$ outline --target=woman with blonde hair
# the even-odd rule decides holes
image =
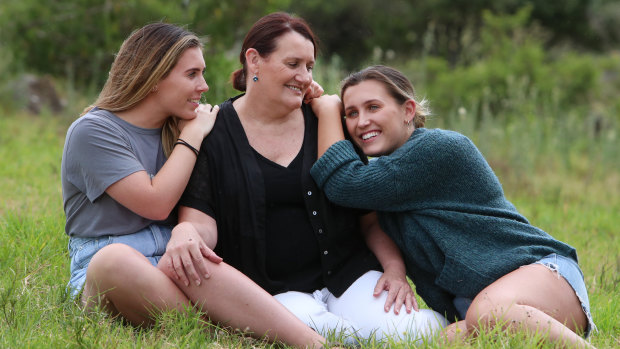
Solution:
[[[243,274],[226,264],[203,244],[192,245],[193,235],[170,233],[176,221],[175,207],[188,181],[203,139],[210,132],[219,109],[208,104],[200,104],[202,94],[209,89],[203,77],[205,69],[201,42],[195,35],[180,27],[163,23],[153,23],[134,31],[124,42],[115,58],[107,81],[97,100],[68,130],[62,160],[62,186],[71,264],[70,292],[72,297],[81,297],[81,303],[88,308],[100,306],[112,315],[119,315],[134,325],[147,325],[153,322],[153,315],[166,310],[185,310],[193,304],[206,313],[210,319],[223,325],[249,330],[254,335],[301,347],[321,346],[325,339],[298,320],[272,297]],[[194,288],[201,297],[199,302],[190,294],[186,294],[166,274],[175,265],[187,264],[190,260],[206,279]]]
[[[399,247],[406,262],[408,275],[413,279],[418,293],[430,307],[456,321],[444,331],[449,339],[456,340],[490,327],[500,327],[542,334],[557,344],[584,347],[589,345],[584,339],[595,327],[591,316],[585,282],[579,266],[575,249],[529,223],[505,197],[501,184],[489,165],[470,139],[454,131],[424,128],[426,117],[429,113],[426,101],[417,99],[412,84],[401,72],[387,66],[371,66],[344,79],[341,91],[342,104],[338,96],[326,96],[313,100],[313,107],[319,119],[319,138],[318,151],[321,156],[311,170],[313,177],[330,199],[344,206],[376,210],[382,226]],[[354,146],[375,159],[368,161],[360,158]],[[341,112],[350,140],[344,140]]]

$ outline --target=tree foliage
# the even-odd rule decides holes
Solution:
[[[549,46],[564,43],[591,50],[603,50],[616,47],[620,41],[620,4],[612,0],[575,0],[559,1],[537,0],[428,0],[421,1],[401,0],[392,1],[370,0],[343,0],[336,2],[320,0],[291,3],[291,9],[301,14],[314,26],[322,40],[326,51],[330,54],[337,53],[349,67],[356,67],[373,55],[377,49],[402,57],[429,54],[446,58],[453,65],[463,59],[471,45],[478,41],[483,23],[483,12],[488,11],[498,14],[514,14],[524,7],[531,6],[531,12],[525,25],[538,24],[549,33],[545,43]]]
[[[188,16],[181,3],[173,4],[159,0],[142,1],[138,0],[77,0],[69,1],[55,0],[47,1],[43,6],[39,1],[23,0],[11,0],[2,3],[1,19],[3,26],[0,40],[15,54],[15,62],[21,65],[23,69],[38,73],[74,78],[79,85],[100,84],[105,78],[114,54],[126,36],[140,25],[168,18],[175,21],[188,22]]]
[[[443,58],[453,67],[464,62],[474,63],[476,52],[484,42],[483,31],[485,11],[496,14],[514,14],[527,5],[530,11],[524,26],[536,24],[541,28],[543,49],[562,43],[584,50],[607,50],[618,46],[620,39],[620,5],[614,0],[572,0],[560,1],[534,0],[396,0],[392,1],[376,0],[308,0],[304,1],[276,0],[255,1],[247,0],[50,0],[43,4],[37,0],[5,0],[0,3],[0,49],[11,53],[2,55],[4,62],[10,62],[10,71],[26,71],[69,79],[79,87],[100,87],[104,81],[114,54],[131,31],[147,23],[161,21],[185,25],[191,30],[208,38],[206,58],[236,60],[239,44],[252,23],[262,15],[279,10],[292,12],[305,18],[317,32],[321,41],[321,54],[325,57],[339,56],[346,69],[355,69],[366,62],[394,59],[402,61],[412,58],[434,56]],[[223,69],[234,64],[217,62],[216,66]]]

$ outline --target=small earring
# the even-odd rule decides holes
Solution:
[[[156,85],[152,88],[151,92],[157,92],[158,90],[158,85]]]
[[[257,82],[259,79],[256,74],[255,74],[252,79],[254,82]]]

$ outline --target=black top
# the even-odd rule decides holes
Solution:
[[[264,157],[260,153],[255,152],[263,177],[265,187],[266,219],[266,265],[268,274],[271,279],[283,282],[291,289],[306,292],[310,292],[322,288],[321,265],[320,255],[317,253],[319,246],[306,211],[302,192],[301,175],[303,155],[303,144],[300,151],[294,160],[286,168]]]
[[[265,182],[256,154],[249,143],[237,114],[232,104],[238,96],[222,104],[212,131],[202,143],[198,159],[186,190],[180,201],[181,205],[197,209],[216,219],[218,230],[218,241],[215,251],[227,263],[240,270],[272,294],[290,291],[305,291],[293,282],[274,277],[268,265],[267,253],[273,253],[273,246],[266,247],[270,240],[267,235],[268,211]],[[317,157],[317,120],[310,107],[304,104],[302,108],[305,121],[304,144],[301,155],[300,189],[305,216],[310,225],[315,240],[312,245],[304,244],[303,248],[320,260],[321,287],[327,287],[337,298],[358,278],[369,270],[381,270],[379,263],[367,247],[360,233],[359,224],[360,211],[344,208],[330,203],[311,177],[309,171]],[[280,258],[291,258],[287,263],[293,272],[301,272],[299,245],[287,246],[291,253],[282,253]],[[289,226],[291,234],[302,231],[307,224],[298,222],[299,226]],[[311,273],[307,276],[310,283],[314,277]]]

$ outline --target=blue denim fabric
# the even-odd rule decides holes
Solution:
[[[581,270],[576,262],[570,258],[555,254],[551,254],[534,263],[543,265],[562,276],[568,282],[575,292],[581,304],[583,310],[588,320],[588,325],[584,335],[585,339],[589,336],[592,330],[596,330],[596,326],[593,321],[590,311],[590,307],[589,300],[583,275]]]
[[[156,267],[161,257],[165,252],[166,246],[170,238],[172,227],[153,224],[145,228],[134,233],[120,236],[104,236],[92,238],[74,237],[70,238],[68,246],[71,262],[70,268],[71,274],[69,283],[67,287],[73,299],[79,294],[83,287],[86,279],[86,272],[91,259],[99,250],[108,245],[115,243],[123,243],[135,249],[141,253]]]
[[[465,319],[466,314],[473,300],[469,298],[457,296],[453,299],[453,303],[455,307],[458,312],[461,319]]]
[[[562,276],[574,290],[581,304],[583,310],[588,320],[588,326],[584,334],[585,339],[589,336],[592,330],[596,330],[590,311],[589,301],[584,279],[582,272],[577,263],[572,259],[553,253],[532,264],[539,264],[543,265]],[[453,299],[453,303],[463,320],[468,309],[472,302],[472,299],[457,296]]]

